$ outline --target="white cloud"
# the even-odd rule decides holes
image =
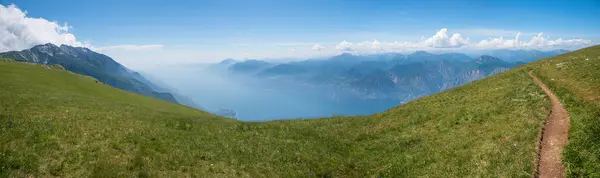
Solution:
[[[520,39],[521,33],[517,33],[515,37],[515,41],[514,39],[513,43],[515,47],[520,47]]]
[[[155,50],[159,50],[163,48],[164,46],[165,45],[161,45],[155,44],[157,45],[122,45],[108,46],[95,48],[95,50],[99,52],[114,51],[142,51]]]
[[[587,46],[593,45],[593,44],[591,40],[579,39],[571,39],[565,40],[561,38],[554,40],[547,39],[543,34],[544,33],[540,33],[537,35],[532,37],[532,39],[528,42],[523,42],[521,45],[526,48],[537,49],[572,49],[581,48]]]
[[[446,28],[444,28],[439,31],[433,36],[425,40],[424,42],[427,46],[435,48],[453,48],[465,46],[468,44],[469,40],[468,38],[462,38],[461,34],[455,33],[450,37],[448,37]]]
[[[519,46],[519,42],[516,40],[507,40],[502,37],[498,37],[500,38],[492,38],[488,40],[483,40],[474,45],[476,47],[483,48],[487,48],[491,49],[498,48],[502,49],[507,48],[516,48],[516,46]],[[518,38],[521,35],[517,35]]]
[[[382,43],[377,40],[360,42],[358,43],[354,43],[348,42],[344,40],[334,47],[340,52],[353,52],[357,53],[372,52],[380,52],[384,50],[383,47]]]
[[[335,46],[336,49],[343,52],[346,51],[346,52],[355,50],[352,47],[354,44],[348,42],[344,40],[345,41],[340,42],[339,44]]]
[[[77,41],[74,35],[67,32],[71,27],[66,24],[60,25],[56,22],[52,22],[42,18],[35,18],[27,17],[27,13],[22,11],[14,5],[10,5],[6,6],[0,5],[0,52],[28,49],[36,45],[48,43],[59,44],[64,44],[74,46],[78,46],[89,47],[89,44],[83,42]]]
[[[443,28],[430,38],[422,37],[420,41],[412,42],[400,42],[396,41],[392,42],[381,42],[377,40],[360,42],[356,43],[352,43],[347,41],[343,41],[337,45],[336,44],[336,49],[342,52],[348,52],[353,51],[359,53],[376,53],[386,51],[397,51],[395,52],[404,51],[417,50],[440,49],[463,48],[468,47],[469,43],[469,38],[463,38],[460,34],[456,33],[449,37],[447,28]]]
[[[550,46],[552,47],[550,48],[558,48],[573,49],[580,48],[596,44],[598,44],[599,43],[595,43],[590,40],[580,39],[574,39],[564,40],[561,38],[560,38],[556,40],[552,40],[548,41],[547,45]]]
[[[395,42],[386,43],[384,48],[388,48],[391,51],[402,51],[419,50],[423,50],[429,47],[425,46],[423,42],[403,42],[393,41]]]
[[[371,48],[375,49],[378,50],[376,49],[381,49],[381,43],[379,41],[375,40],[371,43]]]
[[[533,49],[542,50],[565,49],[573,50],[593,45],[598,43],[590,40],[580,39],[564,39],[560,38],[552,40],[540,33],[536,35],[532,36],[530,40],[523,40],[522,34],[516,31],[513,38],[506,38],[502,36],[498,37],[471,43],[469,38],[456,33],[449,36],[447,28],[443,28],[434,35],[428,38],[422,36],[420,41],[408,42],[401,42],[397,41],[391,42],[381,42],[377,40],[360,42],[355,43],[343,41],[334,47],[341,52],[366,53],[375,53],[384,51],[393,52],[405,52],[419,50],[452,51],[463,50],[498,49]]]
[[[318,51],[320,51],[326,49],[322,46],[318,44],[314,44],[316,45],[313,45],[312,49]]]
[[[551,40],[544,36],[543,33],[539,33],[531,38],[531,40],[527,41],[521,41],[521,34],[518,32],[514,39],[504,39],[503,37],[495,38],[491,38],[487,40],[483,40],[473,45],[474,48],[495,49],[507,49],[511,48],[520,49],[538,49],[542,50],[559,49],[577,49],[595,44],[591,40],[579,39],[570,39],[566,40],[561,38],[555,40]]]
[[[86,47],[99,52],[116,51],[142,51],[162,49],[164,45],[122,45],[99,47],[95,47],[88,43],[78,41],[74,35],[67,32],[71,27],[66,24],[60,25],[56,22],[49,21],[42,18],[35,18],[27,17],[27,13],[23,11],[14,5],[10,5],[6,6],[0,5],[0,52],[27,49],[39,44],[52,43],[58,45],[62,44],[80,47]]]

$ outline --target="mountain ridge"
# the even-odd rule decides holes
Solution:
[[[114,87],[140,94],[157,98],[177,103],[178,102],[171,93],[163,91],[157,91],[157,85],[146,79],[140,74],[129,69],[115,61],[111,58],[103,54],[95,52],[87,48],[81,47],[74,47],[66,45],[57,46],[51,43],[41,45],[37,45],[31,48],[20,51],[12,51],[0,53],[0,57],[12,58],[14,60],[21,62],[28,62],[49,65],[60,65],[73,72],[94,77],[100,81],[108,84]]]
[[[517,66],[520,64],[507,62],[495,57],[485,55],[475,58],[471,58],[461,53],[451,53],[435,54],[424,51],[418,51],[408,55],[396,54],[391,58],[376,56],[360,56],[344,53],[325,60],[314,60],[298,61],[278,64],[262,61],[260,67],[253,67],[252,73],[236,72],[235,63],[228,70],[235,74],[274,80],[287,80],[293,83],[309,83],[313,85],[333,85],[341,88],[348,87],[353,87],[363,95],[371,95],[385,91],[389,95],[401,94],[400,98],[409,95],[421,96],[434,93],[486,77]],[[250,62],[256,63],[257,59]]]

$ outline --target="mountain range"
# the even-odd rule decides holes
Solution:
[[[423,51],[419,51],[406,55],[395,53],[361,56],[345,53],[322,60],[309,60],[281,63],[256,60],[237,61],[230,59],[221,62],[210,67],[214,70],[227,71],[232,76],[241,76],[290,84],[316,87],[331,86],[350,91],[364,99],[395,99],[404,102],[423,96],[445,90],[504,71],[525,63],[520,61],[509,62],[493,56],[483,55],[476,58],[472,58],[465,54],[459,53],[451,53],[435,54]],[[529,59],[536,58],[537,52],[535,57],[530,55]],[[555,53],[543,53],[550,55]],[[516,52],[520,54],[521,50]]]

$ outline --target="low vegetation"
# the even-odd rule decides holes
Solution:
[[[595,46],[533,63],[536,67],[535,72],[557,95],[569,113],[570,118],[569,143],[564,151],[564,161],[567,168],[567,175],[571,177],[600,177],[600,46]]]
[[[420,99],[375,115],[360,117],[340,117],[306,120],[291,120],[264,122],[243,122],[220,117],[187,107],[115,89],[88,77],[44,66],[11,62],[0,62],[0,160],[0,177],[12,176],[109,177],[178,177],[195,176],[218,177],[292,177],[305,176],[328,177],[387,177],[410,176],[445,177],[531,177],[535,172],[536,149],[542,124],[549,112],[550,103],[544,93],[526,73],[534,69],[547,79],[552,75],[542,75],[545,69],[536,67],[543,61],[520,67],[444,92]],[[592,145],[572,141],[569,149],[589,148],[584,158],[568,164],[591,166],[582,170],[594,171],[590,153],[595,153]],[[582,139],[591,139],[588,134],[580,134]],[[574,104],[567,104],[572,112]],[[596,80],[589,76],[582,79]]]

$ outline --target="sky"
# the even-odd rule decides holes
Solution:
[[[283,59],[296,58],[301,59],[334,55],[345,52],[360,54],[387,52],[407,52],[419,50],[440,51],[463,51],[489,49],[576,49],[596,44],[600,42],[600,21],[594,18],[600,17],[600,2],[595,0],[549,1],[536,1],[514,0],[473,1],[461,0],[455,1],[377,0],[258,0],[254,1],[202,0],[163,1],[159,0],[114,0],[92,1],[70,0],[44,1],[34,0],[0,0],[0,52],[26,49],[38,44],[51,43],[81,46],[109,55],[119,62],[134,69],[166,64],[183,64],[217,62],[227,58],[242,59]]]

